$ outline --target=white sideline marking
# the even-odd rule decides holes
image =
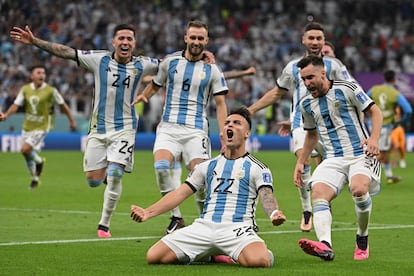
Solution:
[[[122,241],[133,240],[139,240],[158,239],[162,236],[143,236],[139,237],[129,237],[113,238],[101,239],[103,238],[85,239],[62,240],[40,241],[18,242],[8,242],[0,243],[0,246],[16,246],[27,245],[50,244],[79,243],[94,242]],[[0,208],[0,211],[13,211],[36,212],[66,213],[71,214],[100,214],[100,212],[85,211],[69,210],[60,210],[40,209]],[[414,225],[395,225],[373,224],[371,223],[369,227],[370,230],[378,230],[401,229],[405,229],[414,228]],[[297,230],[287,230],[283,231],[276,231],[258,232],[262,235],[277,234],[287,234],[300,233],[303,231]],[[353,226],[355,227],[333,228],[332,227],[332,231],[338,232],[343,231],[355,231],[357,227]],[[345,224],[349,225],[352,222],[336,222],[333,224]],[[116,214],[129,215],[129,213],[119,212]],[[298,221],[292,220],[288,220],[288,222],[296,222]],[[268,221],[268,219],[257,219],[260,220],[264,220]]]
[[[0,211],[14,211],[33,212],[42,212],[57,213],[76,214],[100,214],[101,212],[86,211],[72,210],[62,210],[44,209],[38,209],[20,208],[0,208]]]
[[[12,242],[0,243],[0,247],[3,246],[15,246],[28,245],[51,244],[78,243],[93,242],[101,242],[116,241],[139,240],[158,239],[162,236],[142,236],[140,237],[133,237],[113,238],[101,239],[103,238],[85,239],[63,240],[40,241],[22,242]],[[371,230],[382,230],[397,229],[401,229],[414,228],[414,225],[391,225],[389,226],[375,226],[368,228]],[[299,230],[287,230],[285,231],[278,231],[258,232],[262,235],[275,234],[284,234],[303,233]],[[350,228],[335,228],[331,230],[337,232],[342,231],[355,231],[355,227]]]
[[[55,213],[72,214],[88,214],[92,215],[101,214],[101,211],[91,211],[69,210],[60,210],[48,209],[16,208],[1,208],[0,206],[0,211],[8,211],[39,212]],[[334,225],[335,224],[339,224],[348,225],[353,224],[353,222],[341,222],[335,221]],[[130,214],[131,213],[121,212],[116,212],[116,214],[121,215],[125,215],[129,216]],[[268,221],[268,219],[266,218],[257,218],[256,221]],[[387,226],[389,224],[384,224],[372,223],[371,221],[370,226],[375,225],[383,225]],[[292,220],[288,219],[287,222],[300,222],[300,220]],[[199,216],[185,216],[191,218],[195,219]],[[164,215],[159,215],[162,216],[170,216],[167,214],[162,214]]]
[[[26,245],[30,245],[49,244],[53,244],[74,243],[78,243],[93,242],[114,241],[121,241],[132,240],[141,239],[139,240],[146,239],[157,239],[161,237],[159,236],[147,236],[143,237],[135,237],[113,238],[103,238],[85,239],[63,240],[42,241],[22,242],[16,242],[0,243],[0,246],[7,246]]]

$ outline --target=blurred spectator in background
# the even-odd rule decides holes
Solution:
[[[137,31],[139,39],[135,55],[141,54],[161,58],[175,49],[184,47],[178,37],[182,37],[185,24],[192,19],[199,19],[212,26],[210,30],[210,40],[208,49],[216,55],[216,61],[223,71],[239,70],[252,66],[256,67],[257,72],[254,78],[234,80],[228,84],[237,105],[250,105],[256,101],[262,93],[272,88],[274,78],[289,60],[302,56],[303,48],[300,42],[301,27],[310,21],[319,21],[324,24],[326,31],[326,39],[335,45],[336,56],[344,63],[353,74],[360,72],[381,72],[387,68],[394,68],[396,72],[414,73],[414,2],[410,0],[388,1],[373,0],[367,1],[298,0],[293,2],[288,0],[236,1],[207,1],[197,0],[187,1],[123,0],[105,1],[101,0],[91,1],[83,0],[74,2],[67,0],[56,1],[44,0],[30,1],[0,1],[0,33],[7,34],[11,26],[32,25],[34,34],[51,41],[82,49],[107,49],[111,47],[112,30],[119,21],[132,23]],[[39,63],[44,64],[50,73],[50,82],[60,90],[74,112],[89,119],[91,99],[84,94],[82,90],[93,88],[93,78],[75,65],[56,58],[50,59],[47,54],[34,48],[23,47],[10,41],[4,34],[0,39],[0,82],[4,91],[10,92],[10,87],[19,80],[19,67],[26,68]]]
[[[394,87],[396,79],[396,73],[392,70],[388,70],[384,72],[384,84],[373,86],[367,93],[379,107],[383,117],[383,121],[379,143],[380,154],[378,158],[382,165],[388,184],[400,182],[401,178],[393,175],[390,159],[391,147],[391,132],[397,122],[395,121],[396,115],[396,108],[400,107],[402,112],[401,117],[401,121],[397,123],[403,123],[408,120],[412,113],[412,108],[406,98]]]

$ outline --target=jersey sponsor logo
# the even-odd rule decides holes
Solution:
[[[272,179],[271,174],[266,172],[267,173],[262,173],[263,181],[266,183],[271,183],[272,181]]]
[[[28,121],[40,123],[44,121],[45,117],[44,119],[44,116],[38,116],[30,114],[27,114],[26,116],[26,120]]]
[[[82,54],[87,55],[87,54],[91,54],[91,51],[89,50],[82,50]]]
[[[368,100],[368,96],[363,92],[362,91],[358,93],[357,94],[356,96],[359,101],[363,104]]]

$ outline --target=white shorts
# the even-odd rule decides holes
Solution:
[[[265,242],[255,233],[254,226],[250,223],[215,223],[198,218],[191,225],[177,230],[163,237],[162,241],[175,252],[180,262],[186,263],[190,263],[195,261],[204,260],[209,256],[225,254],[237,260],[242,250],[248,245],[254,242]]]
[[[198,159],[211,159],[211,143],[208,134],[202,130],[191,128],[181,125],[162,122],[157,127],[156,137],[153,149],[154,154],[157,150],[164,149],[169,150],[178,161],[181,155],[187,167],[191,160]]]
[[[345,185],[350,183],[352,177],[357,174],[362,174],[368,176],[371,180],[369,187],[369,191],[370,195],[375,195],[379,193],[381,189],[380,183],[381,167],[380,163],[376,158],[372,158],[365,155],[362,155],[358,157],[338,157],[328,158],[322,161],[316,168],[311,177],[310,181],[311,185],[320,182],[324,183],[332,188],[336,193],[338,195]]]
[[[34,150],[39,151],[40,151],[44,143],[43,143],[45,138],[47,134],[47,132],[43,130],[37,130],[33,131],[22,131],[22,136],[21,134],[22,139],[21,140],[21,144],[26,143],[31,145]]]
[[[305,139],[307,130],[306,132],[303,128],[304,127],[296,127],[292,132],[292,144],[291,151],[295,154],[297,150],[302,149],[303,149]],[[319,155],[324,156],[324,150],[323,145],[319,139],[318,142],[313,152],[312,153],[312,157]]]
[[[391,134],[392,130],[391,126],[383,126],[381,129],[380,137],[378,143],[380,152],[381,151],[389,151],[391,148]]]
[[[132,172],[132,169],[134,161],[135,131],[133,130],[125,130],[121,131],[103,134],[92,133],[88,135],[84,156],[84,172],[106,168],[109,162],[119,163],[125,166],[125,172]]]

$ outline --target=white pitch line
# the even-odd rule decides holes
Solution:
[[[20,208],[0,208],[0,211],[13,211],[32,212],[43,212],[56,213],[75,214],[100,214],[100,212],[88,211],[70,210],[62,210],[44,209],[38,209]]]
[[[381,230],[400,229],[407,229],[414,228],[414,225],[390,225],[386,226],[369,226],[369,230]],[[300,230],[288,230],[286,231],[274,231],[260,232],[258,233],[264,235],[271,234],[283,234],[298,233],[302,233],[302,231]],[[337,228],[333,228],[330,230],[334,232],[349,231],[355,231],[356,229],[356,225],[355,227]]]
[[[134,240],[139,240],[158,239],[162,236],[142,236],[140,237],[134,237],[112,238],[104,239],[100,238],[88,239],[61,240],[41,241],[17,242],[12,242],[0,243],[0,247],[11,246],[33,245],[50,244],[78,243],[97,242],[121,241]],[[414,225],[391,225],[387,226],[373,226],[368,229],[372,230],[380,230],[401,229],[414,228]],[[279,234],[284,234],[303,233],[299,230],[288,230],[286,231],[275,231],[259,232],[260,235]],[[357,229],[354,227],[352,228],[334,228],[331,230],[337,232],[344,231],[354,231]]]
[[[64,240],[60,240],[42,241],[20,242],[16,242],[0,243],[0,246],[10,246],[25,245],[29,245],[50,244],[54,244],[75,243],[97,242],[119,241],[123,241],[141,239],[153,239],[160,238],[160,236],[147,236],[143,237],[135,237],[113,238],[108,238],[104,239],[100,238],[88,239],[84,239]]]
[[[0,211],[9,211],[36,212],[58,213],[69,214],[88,214],[92,215],[101,214],[101,212],[95,211],[70,210],[61,210],[51,209],[19,208],[9,208],[5,207],[1,208],[0,206]],[[335,221],[334,224],[339,225],[337,224],[344,225],[354,225],[354,222],[345,222]],[[130,214],[131,213],[121,212],[116,212],[117,215],[124,215],[129,216]],[[291,222],[296,223],[301,221],[299,220],[293,220],[289,219],[286,221],[287,223]],[[266,218],[257,218],[256,221],[268,221],[268,219]],[[372,223],[371,221],[370,225],[379,225],[388,226],[388,224],[384,224]],[[193,219],[198,218],[198,216],[185,216]],[[159,215],[162,216],[170,216],[167,214],[162,214],[164,215]]]

